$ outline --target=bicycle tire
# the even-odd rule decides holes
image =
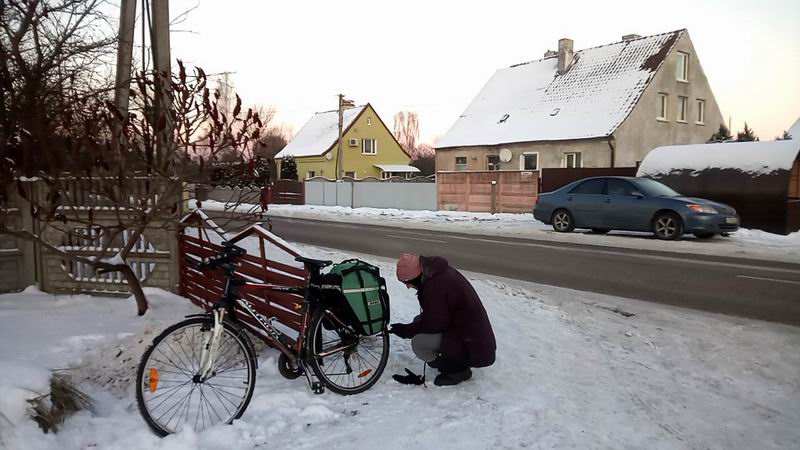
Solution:
[[[347,372],[347,368],[353,369],[344,362],[346,352],[340,352],[331,356],[319,357],[320,352],[325,349],[322,333],[335,333],[341,337],[342,327],[332,326],[332,330],[328,330],[323,322],[327,321],[329,325],[338,322],[328,318],[330,312],[320,307],[313,315],[306,341],[307,353],[312,371],[321,382],[332,391],[341,395],[351,395],[361,393],[372,387],[379,379],[387,364],[389,352],[389,338],[388,331],[384,328],[379,333],[368,336],[355,336],[351,333],[345,332],[349,337],[358,338],[358,342],[355,346],[355,351],[350,353],[348,357],[355,355],[354,364],[359,368]],[[345,386],[337,380],[354,380],[353,386]],[[336,355],[341,355],[342,363],[338,363]],[[360,376],[368,370],[367,376]],[[354,383],[360,379],[364,380],[360,383]],[[344,373],[335,372],[344,369]],[[368,341],[374,344],[368,346]],[[378,350],[382,353],[376,356]],[[362,356],[358,351],[364,351]],[[373,366],[370,361],[377,363]]]
[[[222,422],[229,424],[241,417],[249,404],[254,390],[256,370],[256,356],[253,351],[252,343],[241,328],[227,321],[223,322],[223,331],[220,336],[219,357],[215,362],[214,375],[204,382],[197,382],[193,375],[199,372],[199,361],[205,336],[213,327],[213,319],[209,316],[190,318],[170,326],[155,338],[142,356],[137,370],[136,385],[136,395],[138,408],[145,421],[154,433],[162,437],[177,431],[186,423],[197,432]],[[173,412],[169,409],[160,411],[160,407],[177,395],[172,404]],[[199,390],[197,402],[199,406],[191,407],[194,390]],[[223,411],[213,407],[213,403],[219,403]],[[180,395],[189,388],[188,397]],[[167,396],[156,402],[158,395]],[[188,337],[189,329],[192,333],[191,342]],[[158,387],[162,387],[162,391],[156,394]],[[195,425],[191,424],[193,412]],[[172,424],[172,418],[177,418],[176,423]],[[174,347],[180,347],[181,354]],[[166,378],[159,378],[163,372]],[[170,415],[165,422],[164,415]],[[154,381],[153,370],[156,376]]]

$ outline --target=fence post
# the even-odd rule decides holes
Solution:
[[[491,180],[491,214],[495,214],[497,211],[497,181],[493,180],[492,182]]]
[[[351,180],[350,182],[351,190],[351,194],[350,205],[351,209],[355,208],[354,199],[355,186],[354,181]]]

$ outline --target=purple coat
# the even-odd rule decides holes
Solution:
[[[444,258],[421,256],[422,274],[422,282],[418,294],[418,298],[422,311],[420,320],[408,325],[407,332],[411,337],[422,333],[427,334],[442,333],[441,353],[452,360],[473,367],[486,367],[492,365],[495,360],[496,343],[494,334],[486,312],[477,293],[467,279],[447,262]]]

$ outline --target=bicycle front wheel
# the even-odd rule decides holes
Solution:
[[[156,338],[143,355],[137,371],[136,394],[139,411],[150,428],[161,437],[188,427],[198,432],[220,423],[231,423],[242,415],[251,399],[255,383],[256,358],[243,331],[230,323],[223,323],[217,354],[208,377],[204,380],[200,379],[202,351],[213,332],[213,320],[209,317],[195,317],[183,321],[169,327]]]
[[[320,309],[315,312],[310,325],[310,332],[307,336],[307,347],[311,367],[318,379],[334,392],[343,395],[349,395],[364,392],[377,382],[384,370],[387,363],[389,351],[389,334],[384,328],[380,333],[369,336],[357,335],[350,327],[345,325],[329,310]]]

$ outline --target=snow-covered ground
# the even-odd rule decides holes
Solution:
[[[751,258],[776,261],[800,262],[800,231],[786,236],[769,233],[760,230],[742,229],[726,238],[718,237],[707,241],[699,240],[688,234],[680,241],[659,241],[649,233],[625,232],[613,231],[606,235],[598,235],[582,230],[566,234],[554,232],[552,227],[534,219],[532,214],[497,214],[443,211],[411,211],[407,210],[303,205],[270,205],[267,216],[288,217],[424,229],[464,233],[527,238],[625,248],[637,248],[662,251]],[[204,201],[201,208],[211,211],[261,212],[261,208],[256,205],[242,204],[227,209],[224,203],[213,201]]]
[[[232,426],[219,426],[198,434],[185,431],[161,440],[151,433],[137,412],[131,383],[139,356],[157,333],[194,309],[188,301],[159,290],[147,290],[152,307],[144,317],[136,317],[133,300],[79,296],[52,296],[35,291],[0,296],[0,412],[1,447],[12,449],[134,449],[365,448],[408,449],[449,448],[608,448],[655,449],[688,448],[755,449],[800,448],[800,335],[797,328],[705,313],[467,273],[483,300],[497,335],[498,359],[493,367],[475,370],[474,378],[460,386],[445,388],[397,385],[389,376],[406,368],[420,370],[407,341],[392,337],[389,365],[380,382],[364,394],[346,397],[331,393],[312,395],[303,379],[287,381],[276,372],[276,351],[262,349],[255,394],[246,414]],[[24,417],[25,399],[43,391],[49,369],[75,367],[72,374],[97,401],[97,411],[80,413],[68,420],[61,432],[46,435]],[[414,294],[393,279],[393,260],[299,246],[307,256],[340,260],[354,255],[377,264],[388,277],[394,321],[409,321],[419,310]]]

